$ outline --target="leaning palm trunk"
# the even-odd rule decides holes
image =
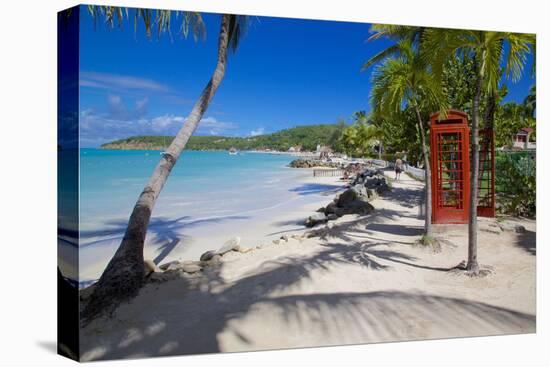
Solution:
[[[432,236],[432,190],[431,173],[431,169],[428,150],[426,140],[426,136],[425,132],[424,125],[420,112],[417,106],[415,106],[415,110],[418,121],[420,131],[422,146],[422,150],[424,159],[425,173],[425,223],[424,227],[425,231],[425,236]]]
[[[471,134],[472,138],[472,150],[471,155],[472,159],[470,191],[469,216],[468,237],[468,259],[466,269],[472,273],[475,274],[479,273],[479,265],[477,259],[477,212],[478,190],[479,164],[479,134],[478,130],[479,126],[479,104],[481,93],[482,81],[483,79],[479,72],[476,88],[476,92],[474,96],[473,103],[472,130]]]
[[[144,279],[144,264],[143,251],[146,234],[152,211],[159,195],[170,173],[191,136],[194,132],[221,82],[224,77],[228,50],[230,15],[223,15],[219,36],[217,62],[215,70],[211,78],[182,127],[160,160],[148,182],[139,197],[131,214],[127,228],[121,244],[97,283],[88,303],[84,309],[82,316],[85,321],[89,321],[100,313],[112,311],[122,301],[127,300],[136,295]]]

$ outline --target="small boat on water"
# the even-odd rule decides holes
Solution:
[[[229,152],[230,155],[237,155],[238,152],[236,148],[232,147],[231,147],[228,152]]]

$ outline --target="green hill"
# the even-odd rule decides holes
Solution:
[[[301,146],[303,150],[316,150],[317,144],[330,146],[333,150],[338,150],[337,143],[340,136],[346,125],[342,123],[337,124],[326,124],[299,126],[269,134],[247,137],[205,136],[192,136],[187,144],[186,149],[191,150],[225,150],[234,147],[239,150],[262,150],[267,149],[285,151],[294,146]],[[135,136],[114,141],[102,145],[101,148],[106,149],[152,149],[163,150],[170,144],[173,138],[172,136]]]

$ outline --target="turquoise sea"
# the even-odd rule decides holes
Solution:
[[[277,219],[283,214],[293,213],[302,221],[309,212],[300,213],[298,209],[308,204],[315,205],[321,200],[325,200],[324,192],[335,187],[307,183],[312,171],[288,168],[288,163],[296,157],[289,155],[240,152],[236,155],[230,155],[226,152],[185,151],[179,159],[158,199],[152,215],[145,246],[145,256],[160,263],[174,259],[197,259],[204,250],[219,248],[230,236],[239,235],[246,245],[258,245],[258,232],[267,231],[266,235],[276,236],[285,231],[304,227],[292,221],[278,223]],[[78,258],[79,269],[72,272],[82,282],[92,281],[97,278],[120,243],[131,211],[139,194],[142,190],[160,157],[160,151],[80,149],[79,206],[80,218],[78,248],[72,248],[60,240],[60,255],[69,259]]]
[[[280,181],[300,173],[285,166],[293,159],[288,155],[278,155],[240,152],[236,155],[230,155],[226,152],[185,151],[182,155],[173,170],[160,196],[154,214],[164,216],[185,215],[191,220],[214,216],[224,216],[248,210],[259,209],[273,204],[273,197],[283,200],[291,196],[287,189],[278,185]],[[81,149],[80,156],[80,213],[82,230],[94,226],[99,220],[108,223],[112,220],[128,217],[138,196],[160,158],[160,152],[156,151]],[[269,195],[257,195],[258,190],[269,189]]]

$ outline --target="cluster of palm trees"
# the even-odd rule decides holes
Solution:
[[[425,234],[423,240],[434,241],[431,222],[431,176],[429,156],[427,116],[432,112],[441,112],[441,117],[445,116],[452,100],[446,90],[444,80],[445,68],[453,61],[459,58],[468,59],[472,64],[475,77],[470,109],[471,129],[471,188],[469,208],[468,257],[466,268],[468,274],[477,275],[481,271],[477,259],[477,215],[479,160],[479,131],[481,124],[481,102],[485,102],[485,127],[493,127],[496,101],[502,76],[515,82],[521,78],[527,61],[527,55],[535,50],[535,36],[530,34],[520,34],[507,32],[443,29],[387,25],[373,25],[370,40],[385,38],[393,41],[392,45],[369,59],[364,65],[364,69],[375,67],[372,78],[371,103],[374,112],[389,119],[393,116],[400,116],[405,109],[412,110],[416,117],[421,139],[422,150],[426,172],[426,201]]]
[[[516,133],[523,127],[535,128],[536,124],[535,112],[536,110],[536,88],[534,85],[527,96],[522,103],[518,103],[512,101],[502,104],[495,114],[495,118],[496,142],[497,146],[504,146],[509,147],[513,146],[513,141]],[[530,135],[533,137],[534,133]]]
[[[379,159],[381,159],[383,144],[383,140],[384,132],[381,126],[380,120],[375,120],[371,114],[370,119],[365,111],[358,111],[353,116],[354,120],[353,124],[344,129],[340,137],[340,144],[347,155],[351,157],[354,156],[369,156],[375,150],[377,151]]]

